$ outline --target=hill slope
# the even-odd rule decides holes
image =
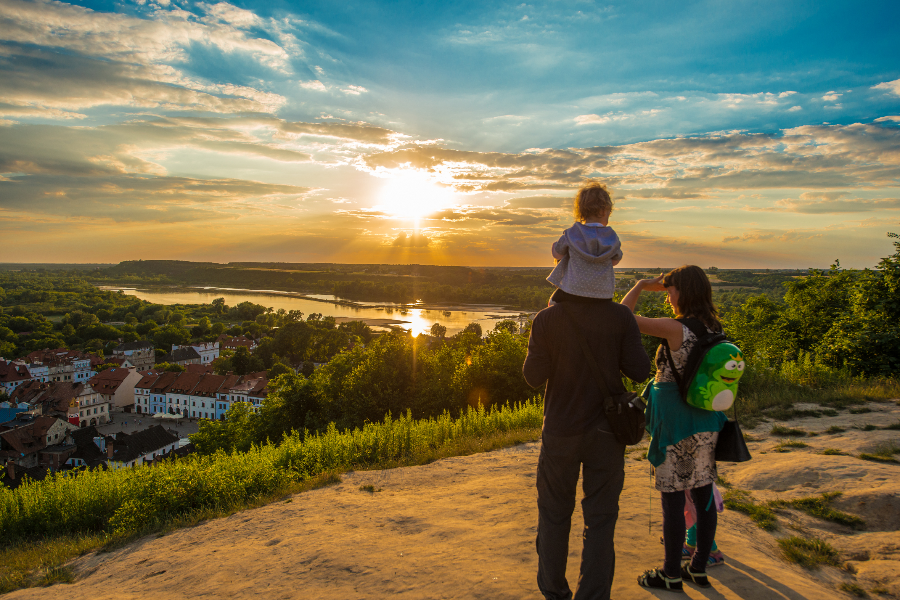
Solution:
[[[537,515],[534,482],[539,442],[487,453],[446,459],[425,466],[345,474],[342,483],[157,538],[146,538],[113,553],[87,555],[74,563],[80,576],[76,584],[13,592],[9,598],[47,598],[49,593],[70,599],[227,598],[481,598],[504,599],[537,598],[534,538]],[[854,454],[882,438],[897,438],[896,430],[852,431],[842,436],[823,435],[808,439],[811,447],[787,453],[771,452],[780,440],[766,435],[771,423],[754,432],[761,440],[750,444],[755,460],[739,465],[721,465],[724,478],[760,497],[792,498],[828,491],[844,491],[839,508],[864,516],[872,524],[864,533],[809,520],[804,514],[781,514],[782,523],[829,540],[860,574],[857,582],[868,590],[897,569],[897,556],[890,553],[897,526],[898,466],[872,463],[850,456],[818,456],[817,451],[842,443]],[[835,587],[855,580],[847,571],[827,566],[811,572],[780,560],[774,536],[759,529],[745,515],[727,510],[721,517],[717,539],[729,562],[709,572],[721,598],[785,599],[848,598]],[[641,570],[661,563],[659,507],[655,493],[652,502],[649,466],[637,450],[626,461],[626,483],[617,530],[618,561],[613,596],[620,599],[653,597],[634,582]],[[811,431],[862,419],[889,422],[900,414],[895,404],[871,405],[876,414],[846,415],[798,422]],[[573,586],[577,579],[582,521],[576,509],[570,547],[569,579]],[[687,598],[705,597],[697,588],[689,588]],[[652,527],[648,532],[648,511],[652,511]],[[874,506],[866,508],[866,493]],[[359,489],[370,485],[379,492]]]

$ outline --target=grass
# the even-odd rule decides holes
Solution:
[[[782,436],[798,436],[800,437],[808,435],[806,431],[801,429],[791,428],[785,426],[779,425],[774,425],[771,430],[771,435]]]
[[[864,520],[859,517],[831,508],[832,502],[842,494],[838,492],[829,492],[821,495],[795,499],[787,501],[783,500],[778,500],[768,503],[772,507],[789,507],[798,509],[813,517],[851,527],[862,528],[865,524]]]
[[[781,453],[790,451],[793,448],[805,448],[810,447],[806,443],[794,440],[789,440],[779,444],[773,448],[773,451]]]
[[[865,460],[876,462],[892,463],[896,464],[900,462],[892,457],[887,457],[875,454],[869,453],[861,453],[858,458]]]
[[[880,462],[895,463],[900,463],[897,459],[895,459],[893,455],[900,454],[900,447],[894,441],[889,441],[878,444],[872,452],[868,453],[861,453],[859,456],[860,459]]]
[[[767,504],[757,504],[749,493],[738,489],[733,488],[725,491],[723,497],[726,508],[747,514],[761,529],[768,531],[773,531],[778,529],[777,518],[773,510]]]
[[[846,431],[846,429],[836,425],[833,425],[826,430],[825,433],[830,434],[834,434],[841,433]]]
[[[840,584],[839,589],[846,592],[858,597],[863,598],[868,597],[867,591],[857,584],[844,582]]]
[[[892,424],[886,425],[888,426],[883,427],[883,429],[890,430],[900,430],[900,421],[897,422]]]
[[[543,408],[541,402],[533,401],[521,405],[471,410],[454,420],[448,413],[437,418],[414,420],[408,415],[340,433],[333,425],[325,432],[301,439],[297,432],[277,444],[255,447],[246,453],[193,455],[149,468],[57,474],[39,482],[29,481],[15,490],[0,489],[0,538],[5,542],[0,554],[0,593],[25,587],[69,580],[72,574],[64,566],[69,560],[90,551],[115,548],[148,534],[159,534],[283,499],[288,495],[340,481],[340,472],[426,464],[442,458],[488,451],[540,438]]]
[[[863,431],[872,431],[878,428],[874,425],[870,424],[865,424],[861,426],[857,426],[856,428]]]
[[[838,449],[832,448],[826,448],[819,454],[826,455],[846,455],[846,453]]]
[[[836,550],[825,541],[815,538],[809,539],[796,536],[791,536],[777,541],[785,559],[808,569],[814,569],[821,565],[839,566],[839,556]]]
[[[750,360],[740,383],[739,397],[741,424],[752,429],[767,417],[776,418],[776,414],[790,415],[786,420],[795,416],[815,416],[812,412],[819,412],[825,416],[836,416],[836,410],[864,404],[869,401],[885,401],[900,398],[900,378],[868,378],[854,377],[845,369],[834,369],[815,363],[809,355],[804,355],[800,360],[784,362],[779,368],[768,368],[755,365]],[[796,403],[813,403],[823,407],[819,411],[798,411],[792,407]]]
[[[860,407],[858,408],[852,408],[849,410],[850,414],[862,414],[871,413],[872,411],[870,408],[866,407]]]
[[[375,488],[374,485],[369,484],[367,485],[361,485],[359,488],[360,491],[367,492],[371,494],[382,491],[382,488]]]
[[[802,410],[789,407],[779,406],[765,411],[766,417],[782,421],[787,421],[798,418],[810,417],[819,418],[823,416],[823,411],[815,410]],[[837,412],[830,409],[826,409],[832,412]]]

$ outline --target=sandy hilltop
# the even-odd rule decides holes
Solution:
[[[531,443],[488,453],[442,460],[425,466],[345,474],[341,483],[163,536],[145,538],[112,553],[87,555],[73,562],[79,577],[74,584],[16,591],[9,598],[123,599],[236,598],[477,598],[508,599],[537,598],[534,541],[536,518],[534,478],[540,443]],[[862,531],[826,522],[792,509],[778,512],[779,530],[771,534],[760,529],[744,514],[728,510],[721,516],[717,541],[727,557],[727,565],[710,570],[713,591],[686,586],[688,598],[811,600],[850,597],[840,584],[854,584],[872,593],[900,595],[900,465],[862,460],[857,456],[883,444],[900,441],[900,431],[865,427],[895,423],[900,419],[898,402],[868,404],[870,412],[794,420],[787,424],[817,435],[802,438],[807,447],[777,448],[785,439],[771,435],[772,421],[752,430],[754,459],[746,464],[721,464],[720,473],[733,487],[749,492],[758,501],[799,498],[830,492],[842,492],[832,506],[866,520]],[[659,501],[652,491],[648,465],[641,447],[630,449],[617,533],[618,558],[613,597],[619,600],[675,596],[664,592],[653,594],[636,586],[635,578],[642,569],[661,564]],[[840,551],[841,566],[808,570],[781,559],[776,539],[790,535],[822,538]],[[582,521],[576,509],[568,573],[573,584],[577,579]],[[826,448],[841,449],[846,455],[822,455]],[[825,433],[836,425],[846,431]]]

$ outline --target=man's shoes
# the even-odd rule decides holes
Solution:
[[[711,585],[705,572],[698,572],[694,571],[689,563],[682,565],[681,572],[682,579],[693,583],[701,588],[709,588]]]
[[[671,578],[666,576],[662,568],[646,570],[642,575],[638,576],[637,581],[643,587],[654,589],[661,589],[676,592],[683,593],[683,582],[682,577]]]

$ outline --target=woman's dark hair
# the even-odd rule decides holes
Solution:
[[[679,294],[677,304],[682,317],[692,317],[698,319],[712,331],[722,331],[723,329],[718,317],[718,312],[713,303],[711,285],[705,273],[700,267],[692,265],[686,265],[675,269],[665,275],[662,284],[666,287],[675,287]]]

